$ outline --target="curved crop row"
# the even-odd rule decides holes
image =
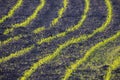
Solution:
[[[81,17],[81,19],[78,23],[78,24],[73,27],[69,28],[65,31],[70,32],[77,30],[78,29],[79,29],[84,22],[87,17],[88,12],[90,8],[90,0],[85,0],[85,6],[83,14]]]
[[[9,43],[13,41],[16,41],[20,39],[21,37],[22,39],[22,35],[18,35],[18,36],[11,37],[6,40],[2,41],[0,41],[0,47]]]
[[[69,2],[67,1],[69,0],[63,0],[63,7],[60,9],[59,9],[58,13],[58,17],[53,19],[51,22],[51,26],[55,26],[58,22],[59,20],[63,15],[63,14],[66,10]]]
[[[11,8],[7,15],[5,15],[0,19],[0,23],[2,23],[8,18],[12,17],[17,9],[21,6],[22,6],[23,0],[18,0],[16,4],[12,7],[12,10]]]
[[[36,46],[32,45],[30,47],[24,48],[19,51],[18,51],[13,54],[12,52],[9,56],[0,58],[0,63],[6,62],[7,61],[13,58],[14,57],[15,58],[20,56],[28,52],[34,48]]]
[[[40,32],[45,30],[45,27],[43,26],[41,27],[39,27],[34,30],[33,31],[34,35],[35,34],[41,33]]]

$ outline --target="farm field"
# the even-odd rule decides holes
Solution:
[[[0,0],[0,80],[120,80],[120,14],[119,16],[120,10],[120,0]]]

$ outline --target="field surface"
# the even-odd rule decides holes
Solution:
[[[120,0],[0,0],[0,80],[120,80]]]

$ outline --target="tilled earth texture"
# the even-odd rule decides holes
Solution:
[[[0,80],[120,80],[120,0],[0,0]]]

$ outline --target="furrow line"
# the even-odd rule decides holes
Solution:
[[[7,61],[13,58],[13,57],[16,58],[19,56],[21,56],[25,54],[31,50],[36,46],[32,45],[26,48],[21,49],[21,50],[14,53],[11,53],[9,56],[0,58],[0,63],[6,62]]]
[[[51,22],[50,26],[55,26],[58,22],[61,17],[62,17],[68,6],[69,1],[67,0],[63,0],[63,6],[60,10],[59,8],[58,15],[58,17],[53,19]]]
[[[12,10],[11,8],[7,15],[5,15],[0,19],[0,23],[2,23],[7,19],[12,17],[17,9],[21,7],[19,6],[22,6],[23,2],[23,0],[18,0],[16,4],[12,7]]]
[[[11,42],[13,42],[18,40],[23,37],[21,36],[23,35],[19,35],[17,36],[11,37],[6,40],[2,41],[0,41],[0,47],[10,43]]]

